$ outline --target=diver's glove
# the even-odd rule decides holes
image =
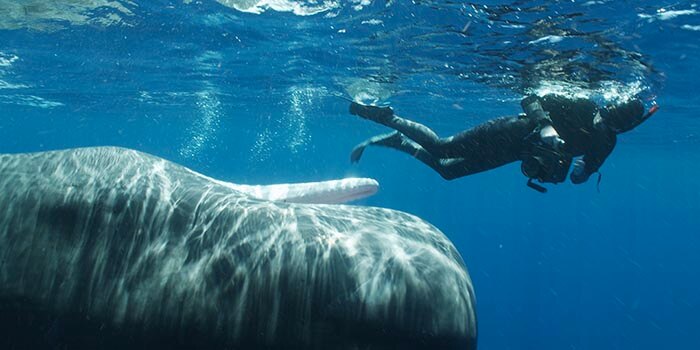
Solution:
[[[521,106],[529,118],[533,119],[540,128],[539,131],[539,136],[542,143],[547,146],[556,151],[561,152],[563,149],[565,142],[559,135],[556,129],[552,125],[552,121],[548,113],[543,108],[538,97],[534,95],[530,95],[521,101]]]
[[[570,175],[571,182],[574,184],[581,184],[585,182],[590,178],[590,174],[586,173],[585,168],[585,162],[581,159],[577,159],[574,163],[572,171]]]
[[[385,120],[392,117],[394,114],[393,110],[389,107],[382,107],[362,105],[356,102],[352,102],[349,109],[350,113],[354,115],[357,115],[363,118],[375,121]]]

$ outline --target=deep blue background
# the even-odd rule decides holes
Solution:
[[[700,128],[697,74],[700,31],[682,27],[700,23],[694,2],[675,3],[667,9],[657,2],[600,2],[595,7],[555,2],[520,2],[532,5],[553,5],[538,17],[559,16],[563,7],[600,21],[562,22],[568,28],[590,25],[620,47],[639,53],[651,68],[643,71],[612,69],[621,82],[641,81],[644,98],[655,97],[663,109],[648,122],[619,140],[617,148],[604,166],[600,194],[593,181],[578,187],[568,183],[552,186],[545,196],[527,188],[517,164],[449,182],[409,157],[386,149],[369,149],[358,166],[349,165],[349,151],[357,142],[386,129],[349,115],[344,97],[353,98],[353,83],[377,93],[376,84],[387,91],[382,103],[390,103],[401,115],[427,123],[444,136],[495,116],[519,113],[518,100],[534,82],[525,80],[524,67],[509,80],[492,55],[473,55],[495,40],[453,33],[471,22],[472,30],[487,36],[495,19],[465,6],[439,2],[400,4],[373,3],[358,12],[351,3],[308,18],[271,10],[259,15],[247,14],[210,2],[189,5],[157,1],[129,7],[134,15],[123,15],[126,25],[103,26],[42,19],[40,23],[58,23],[60,29],[39,30],[28,17],[23,28],[0,28],[0,54],[18,57],[0,70],[0,82],[25,85],[21,88],[0,88],[0,152],[25,152],[93,145],[118,145],[153,153],[222,180],[250,184],[321,180],[351,176],[375,177],[382,185],[379,194],[360,203],[408,211],[433,223],[453,240],[468,266],[476,289],[481,349],[700,349],[700,183]],[[500,33],[497,42],[534,40],[533,33]],[[666,20],[639,15],[664,13],[659,9],[692,11]],[[53,107],[40,107],[27,95],[58,103]],[[112,10],[98,7],[87,14],[93,17]],[[371,19],[382,19],[384,24],[360,24]],[[539,51],[524,61],[538,62]]]

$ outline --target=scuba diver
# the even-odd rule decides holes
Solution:
[[[596,173],[616,145],[616,135],[629,131],[642,123],[659,109],[655,103],[646,114],[642,101],[633,99],[623,103],[600,108],[591,100],[579,98],[573,99],[555,95],[547,95],[540,97],[532,95],[522,100],[521,105],[525,113],[516,116],[496,118],[449,137],[441,138],[433,131],[424,125],[397,116],[390,107],[367,106],[352,102],[349,113],[384,125],[397,131],[373,137],[356,146],[351,153],[351,162],[358,162],[367,146],[384,146],[407,153],[434,169],[444,178],[449,180],[493,169],[515,161],[521,161],[521,171],[528,179],[527,186],[543,193],[548,190],[532,180],[542,183],[557,183],[565,181],[574,157],[583,156],[574,161],[570,178],[573,184],[585,183],[592,174]]]

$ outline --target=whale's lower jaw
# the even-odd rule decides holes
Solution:
[[[441,232],[417,217],[387,209],[352,206],[292,204],[258,199],[167,161],[135,151],[112,148],[98,148],[18,155],[0,155],[0,330],[0,348],[50,348],[89,349],[102,348],[313,349],[475,349],[476,319],[471,281],[457,250]]]
[[[312,204],[340,204],[365,198],[374,194],[378,191],[379,185],[376,180],[367,178],[344,178],[346,179],[316,182],[266,185],[239,185],[227,183],[221,183],[231,188],[248,194],[258,199],[291,203]]]

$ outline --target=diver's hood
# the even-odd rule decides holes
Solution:
[[[607,106],[599,111],[603,119],[605,124],[617,133],[621,133],[626,132],[634,128],[646,120],[650,114],[646,115],[644,113],[645,109],[643,103],[639,99],[635,99],[616,105]]]

